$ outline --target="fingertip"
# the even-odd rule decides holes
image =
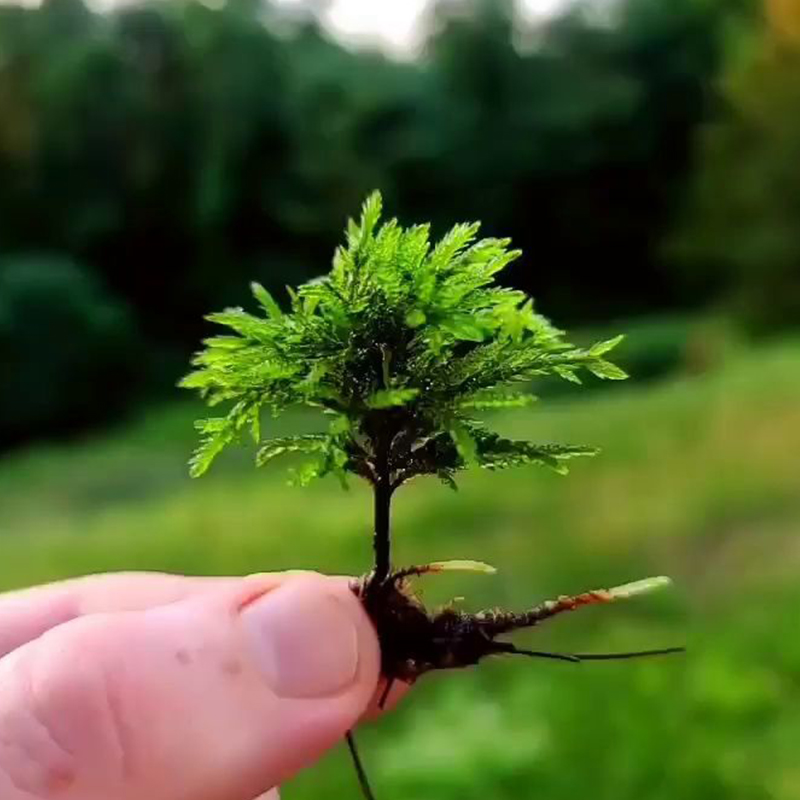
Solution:
[[[277,696],[285,698],[323,698],[348,693],[365,706],[377,684],[379,659],[377,640],[373,629],[357,598],[338,582],[319,575],[307,574],[288,582],[275,590],[249,600],[241,610],[240,618],[247,641],[255,661],[265,679]]]

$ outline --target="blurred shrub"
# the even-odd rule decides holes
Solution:
[[[140,372],[136,332],[126,307],[75,262],[56,256],[30,254],[0,259],[0,378],[3,388],[0,398],[0,445],[8,445],[32,435],[74,429],[116,413],[125,405]]]
[[[617,362],[629,375],[633,382],[658,380],[687,369],[693,342],[697,341],[699,324],[694,317],[675,315],[659,315],[583,329],[572,336],[576,344],[588,346],[599,337],[610,338],[621,333],[626,337],[618,348]],[[544,379],[535,386],[535,394],[546,396],[570,395],[575,387]],[[583,381],[591,388],[602,389],[602,382],[587,376]]]
[[[668,250],[684,266],[691,288],[720,298],[750,332],[759,334],[797,326],[800,312],[800,184],[800,42],[770,27],[751,38],[752,46],[730,68],[723,84],[726,113],[702,129],[699,163],[686,213]]]
[[[718,367],[737,348],[741,346],[736,328],[726,317],[678,315],[648,317],[626,324],[619,324],[615,330],[626,334],[626,338],[619,348],[618,362],[630,375],[633,381],[650,381],[681,373],[701,373]]]
[[[741,336],[735,323],[726,316],[656,315],[583,328],[571,337],[576,344],[587,346],[597,340],[610,338],[621,333],[626,337],[616,350],[616,362],[629,374],[631,383],[646,383],[684,374],[700,374],[717,368],[742,347]],[[580,388],[560,381],[540,379],[533,388],[535,394],[548,397],[571,396]],[[604,383],[590,375],[582,379],[585,385],[584,390],[603,390]]]
[[[647,319],[635,325],[621,345],[619,351],[619,363],[636,380],[650,380],[660,378],[680,370],[685,364],[688,344],[692,337],[693,321],[685,317],[674,317],[670,316]]]

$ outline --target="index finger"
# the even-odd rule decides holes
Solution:
[[[89,614],[142,610],[175,602],[204,591],[240,582],[243,578],[219,576],[187,576],[153,572],[121,572],[86,576],[16,591],[0,595],[0,658],[58,625]],[[290,573],[270,573],[252,577],[265,591],[280,584]]]

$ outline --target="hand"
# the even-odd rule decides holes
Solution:
[[[251,800],[316,760],[356,725],[379,692],[379,648],[372,625],[345,580],[304,572],[233,578],[193,578],[146,573],[93,576],[0,596],[0,799],[13,800]]]

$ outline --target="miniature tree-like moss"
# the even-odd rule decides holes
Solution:
[[[456,472],[474,464],[491,470],[535,462],[565,473],[568,458],[595,454],[593,448],[560,444],[540,445],[498,437],[474,417],[480,409],[521,405],[533,399],[530,394],[509,388],[538,376],[555,375],[578,383],[580,371],[589,371],[601,378],[622,379],[627,375],[605,358],[622,337],[584,349],[571,346],[522,292],[495,285],[495,275],[521,254],[502,239],[476,239],[478,224],[458,225],[432,247],[427,224],[403,229],[394,219],[380,226],[381,199],[376,192],[365,202],[360,222],[349,222],[346,246],[337,249],[330,274],[292,291],[291,310],[285,314],[265,289],[255,283],[252,290],[263,312],[258,316],[234,308],[208,316],[233,334],[210,338],[195,359],[196,370],[182,380],[182,386],[198,390],[213,405],[228,401],[234,403],[226,415],[199,421],[202,442],[191,463],[193,476],[204,473],[221,450],[248,429],[260,446],[255,460],[260,467],[283,453],[298,452],[311,456],[298,473],[300,483],[332,473],[344,478],[349,472],[368,480],[375,492],[376,571],[383,578],[389,573],[389,508],[393,492],[417,475],[435,475],[451,486]],[[295,404],[318,408],[330,419],[326,432],[314,435],[261,439],[261,410],[265,407],[275,415]]]
[[[291,291],[291,308],[285,312],[261,285],[252,284],[260,314],[232,308],[207,317],[230,332],[206,340],[182,386],[199,391],[210,405],[228,404],[226,414],[197,422],[201,441],[191,461],[191,474],[200,477],[226,446],[250,434],[257,444],[256,462],[259,467],[288,452],[308,456],[295,475],[300,484],[325,475],[360,476],[372,486],[374,497],[374,569],[353,585],[374,622],[380,638],[384,678],[412,681],[428,670],[472,665],[487,655],[507,653],[560,658],[571,661],[642,654],[585,655],[534,653],[495,638],[578,606],[627,597],[667,582],[657,579],[545,602],[522,614],[494,610],[470,615],[450,607],[430,614],[410,589],[409,578],[444,569],[482,569],[476,562],[449,562],[392,570],[390,512],[393,493],[418,476],[434,476],[454,488],[456,472],[475,466],[491,470],[536,463],[565,474],[569,459],[596,454],[592,447],[559,443],[533,443],[502,438],[475,415],[483,409],[523,405],[534,399],[527,389],[532,379],[550,375],[578,383],[585,371],[603,379],[625,379],[625,373],[607,358],[622,336],[584,348],[571,345],[522,292],[495,284],[496,275],[521,254],[505,239],[477,238],[479,224],[460,224],[432,245],[427,224],[404,228],[394,219],[381,223],[381,197],[376,192],[365,201],[359,222],[349,221],[345,244],[336,250],[330,273]],[[265,407],[274,416],[295,405],[316,408],[328,419],[327,430],[314,435],[262,437],[261,423]],[[364,792],[371,794],[360,771]]]

